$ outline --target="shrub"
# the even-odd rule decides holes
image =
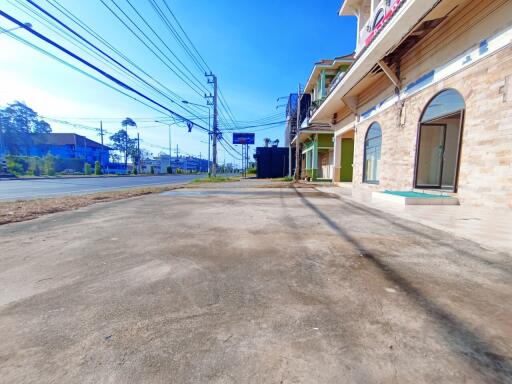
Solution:
[[[84,166],[84,174],[87,175],[91,175],[92,171],[91,169],[91,165],[89,163],[85,163]]]
[[[101,165],[99,161],[95,161],[95,165],[94,170],[95,175],[100,175],[102,174],[101,169]]]
[[[25,170],[24,165],[19,159],[8,158],[7,161],[7,165],[8,171],[16,175],[21,175],[25,174]]]
[[[247,171],[248,174],[256,174],[257,172],[256,168],[249,168]]]
[[[54,176],[56,172],[55,167],[56,157],[49,153],[43,157],[44,169],[44,173],[50,176]]]
[[[132,172],[134,175],[137,175],[138,173],[137,167],[135,166],[134,165]]]
[[[150,168],[150,172],[151,174],[155,174],[155,171],[154,166],[151,166]]]

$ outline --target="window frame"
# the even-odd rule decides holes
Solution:
[[[370,132],[373,127],[377,126],[380,131],[380,147],[379,151],[382,155],[382,128],[381,124],[375,121],[369,125],[365,135],[363,146],[363,167],[362,182],[365,184],[380,185],[380,168],[377,176],[377,180],[367,180],[366,168],[367,152],[367,146],[368,136]]]

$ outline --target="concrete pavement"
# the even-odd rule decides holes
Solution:
[[[308,188],[294,189],[245,182],[178,191],[103,204],[0,227],[0,382],[7,383],[363,383],[512,383],[512,268],[510,255],[483,249],[475,243]]]
[[[166,175],[164,176],[114,177],[88,178],[69,178],[17,180],[4,180],[0,181],[0,201],[4,201],[20,199],[31,199],[45,197],[54,197],[68,195],[101,192],[119,189],[170,184],[184,184],[198,177],[204,177],[200,175]]]

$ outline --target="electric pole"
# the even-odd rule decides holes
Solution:
[[[296,154],[295,179],[297,182],[300,178],[300,158],[301,160],[300,151],[300,127],[301,105],[301,87],[300,82],[298,88],[297,107],[297,111],[296,134]]]
[[[214,89],[213,100],[213,117],[212,150],[212,176],[216,178],[217,170],[217,150],[218,128],[218,88],[217,79],[216,75],[210,73],[209,75],[207,74],[209,84],[213,84]],[[209,80],[211,76],[212,80]]]
[[[104,145],[104,137],[102,121],[100,121],[100,128],[101,144],[100,161],[100,166],[102,169],[103,165],[103,161]]]
[[[141,156],[140,147],[140,139],[139,132],[137,132],[137,165],[137,170],[140,175],[141,170],[140,167]]]

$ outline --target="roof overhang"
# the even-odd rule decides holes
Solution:
[[[321,63],[323,62],[316,63],[309,77],[304,89],[304,92],[307,93],[311,92],[315,85],[315,83],[319,76],[322,70],[337,70],[344,65],[352,65],[354,59],[352,54],[333,59],[331,63]]]
[[[299,132],[299,143],[303,143],[304,141],[310,137],[315,134],[329,134],[334,135],[334,131],[329,127],[325,127],[325,129],[322,129],[322,127],[317,127],[315,128],[311,128],[301,129]],[[297,138],[296,134],[289,145],[295,144]]]
[[[339,15],[342,16],[351,16],[356,15],[356,11],[360,6],[362,2],[362,0],[344,0],[339,11]]]
[[[343,79],[320,106],[310,120],[315,123],[328,122],[332,120],[332,116],[345,104],[341,99],[370,72],[379,61],[395,48],[440,0],[424,0],[418,1],[408,0],[397,12],[383,31],[377,35],[375,39],[372,43],[359,57],[352,65]],[[345,6],[349,6],[355,4],[358,0],[348,0],[343,4],[342,11]]]

